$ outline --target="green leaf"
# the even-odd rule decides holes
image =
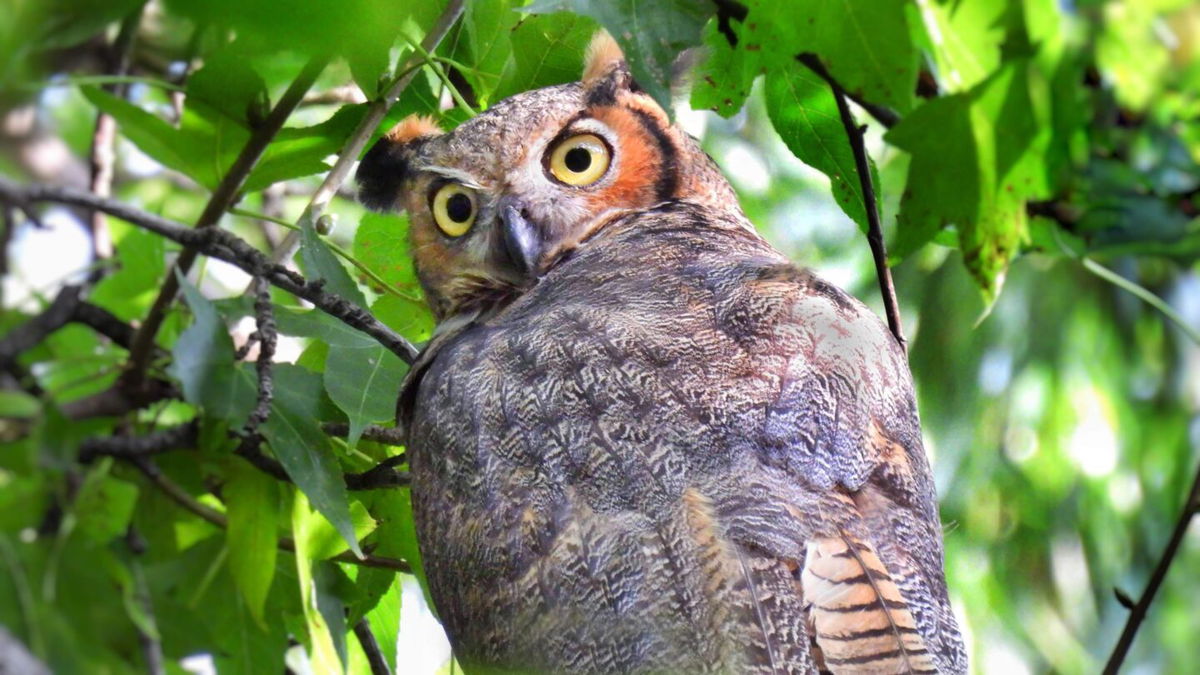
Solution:
[[[156,234],[118,222],[109,220],[115,241],[116,257],[119,267],[115,273],[105,276],[97,285],[90,298],[92,302],[108,309],[123,320],[129,321],[143,317],[161,286],[166,268],[166,253],[165,240]]]
[[[390,582],[387,587],[387,591],[381,596],[371,611],[367,613],[368,622],[378,644],[382,646],[391,645],[396,645],[399,637],[401,602],[401,584],[399,575],[392,572]],[[384,647],[382,651],[384,656],[392,670],[396,670],[396,649]]]
[[[348,549],[346,542],[325,519],[311,524],[306,534],[308,538],[306,543],[310,557],[314,560],[324,560],[335,557]],[[350,503],[350,516],[355,530],[356,540],[361,540],[376,529],[377,523],[371,516],[361,502],[355,501]]]
[[[937,38],[930,51],[937,69],[939,87],[950,92],[964,92],[986,80],[1001,64],[1001,45],[1006,37],[1005,16],[1009,10],[1019,11],[1019,3],[1012,3],[1005,0],[977,0],[973,2],[930,2],[922,5],[922,15],[927,33]]]
[[[1026,61],[1011,64],[969,92],[936,99],[921,106],[887,134],[886,140],[913,154],[908,180],[897,219],[897,234],[892,253],[898,258],[907,256],[932,238],[943,226],[957,225],[965,263],[989,301],[996,297],[1007,265],[1027,236],[1026,200],[1046,193],[1045,175],[1040,158],[1046,134],[1039,134],[1029,97]]]
[[[263,609],[273,580],[277,553],[279,517],[279,489],[274,479],[239,459],[227,463],[226,481],[222,493],[226,506],[228,525],[226,532],[230,569],[251,614],[260,625],[264,625]]]
[[[37,398],[25,392],[5,389],[0,391],[0,418],[21,419],[27,419],[36,416],[41,409],[41,404]]]
[[[276,182],[293,179],[326,171],[330,166],[326,160],[329,156],[337,153],[362,119],[369,104],[344,104],[328,119],[318,124],[304,127],[284,127],[275,137],[246,181],[245,190],[251,192],[262,189]]]
[[[616,0],[608,1],[586,0],[542,0],[524,8],[531,13],[543,13],[559,10],[571,11],[594,19],[612,35],[624,52],[635,80],[667,111],[672,110],[670,83],[673,62],[683,51],[700,44],[702,27],[716,8],[693,0]]]
[[[367,305],[361,290],[335,255],[312,227],[306,224],[302,227],[300,252],[303,268],[308,275],[324,281],[326,290],[362,307]]]
[[[340,658],[334,629],[339,627],[344,646],[344,623],[335,618],[332,622],[326,619],[322,611],[316,582],[314,578],[314,560],[309,550],[310,532],[320,521],[311,510],[303,492],[296,491],[292,512],[292,526],[302,610],[309,639],[308,653],[314,672],[328,674],[344,672],[343,667],[344,661]]]
[[[854,157],[846,130],[841,120],[834,94],[826,81],[796,61],[771,69],[766,77],[765,96],[768,114],[776,131],[797,158],[828,176],[834,199],[846,214],[866,233],[868,227],[865,200]],[[879,185],[879,178],[872,165],[871,178],[874,185]]]
[[[510,36],[522,17],[516,9],[523,4],[522,0],[496,0],[489,2],[471,2],[466,5],[463,17],[463,24],[466,30],[474,71],[468,71],[463,74],[471,84],[482,107],[486,108],[495,100],[491,97],[505,72],[512,62],[513,48]]]
[[[265,117],[271,106],[265,82],[253,68],[238,43],[235,42],[206,56],[203,66],[187,78],[185,106],[206,115],[214,113],[222,115],[248,129]],[[199,108],[195,108],[197,103],[205,104]]]
[[[73,505],[78,531],[96,543],[105,543],[125,533],[131,519],[139,491],[136,485],[109,476],[112,461],[101,461],[87,475]]]
[[[371,307],[371,312],[379,320],[415,343],[426,342],[431,336],[436,323],[427,304],[391,295],[386,295],[379,298]]]
[[[212,137],[193,128],[183,128],[177,129],[158,117],[125,100],[94,87],[81,87],[84,96],[102,111],[111,115],[118,123],[122,134],[150,157],[167,167],[178,171],[196,180],[209,189],[214,189],[219,178],[209,163],[214,145]]]
[[[737,113],[742,107],[752,88],[755,79],[763,70],[761,49],[747,49],[744,38],[745,24],[731,21],[731,27],[739,38],[739,48],[731,46],[725,35],[718,30],[718,23],[714,20],[705,26],[703,42],[706,48],[706,57],[696,70],[690,102],[693,109],[709,109],[727,118]]]
[[[180,381],[185,400],[206,410],[209,414],[225,420],[234,426],[240,426],[253,408],[257,394],[257,380],[252,376],[248,379],[235,367],[233,343],[226,327],[213,305],[183,276],[179,275],[181,289],[194,318],[194,323],[180,335],[172,350],[173,360],[167,371]]]
[[[598,25],[588,18],[568,13],[555,14],[527,16],[511,31],[511,42],[522,46],[513,52],[514,66],[506,71],[494,94],[496,101],[521,92],[547,86],[579,81],[583,68],[583,57],[586,47]]]
[[[912,108],[916,86],[918,53],[911,40],[904,0],[806,0],[794,3],[778,3],[765,0],[747,2],[748,11],[738,49],[762,49],[765,57],[779,62],[791,60],[800,52],[815,53],[838,82],[850,93],[872,102],[890,106],[903,113]]]
[[[353,585],[337,565],[329,562],[318,562],[313,566],[314,595],[317,608],[329,630],[333,645],[344,672],[345,665],[349,663],[346,640],[347,632],[344,596],[353,592]]]
[[[300,367],[286,364],[276,364],[273,369],[274,391],[270,415],[260,429],[291,479],[312,504],[335,528],[345,539],[352,551],[361,555],[350,514],[342,470],[336,458],[332,443],[320,428],[320,421],[330,419],[331,415],[323,396],[323,387],[319,376]],[[244,364],[244,370],[248,375],[253,372],[249,364]]]
[[[402,291],[409,292],[416,298],[421,294],[409,248],[409,221],[406,215],[367,213],[363,217],[355,234],[353,248],[354,256],[365,266],[381,277],[384,281]]]
[[[346,414],[349,420],[348,445],[353,448],[357,443],[365,425],[392,419],[395,414],[396,399],[407,367],[397,356],[366,335],[359,346],[330,345],[323,376],[325,388],[331,398]]]

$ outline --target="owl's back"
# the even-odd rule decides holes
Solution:
[[[904,356],[875,317],[859,303],[791,265],[733,216],[719,217],[686,202],[675,202],[614,221],[502,312],[442,345],[419,381],[411,412],[413,492],[423,560],[436,605],[461,661],[499,670],[577,672],[806,672],[847,662],[889,670],[962,672],[965,663],[942,577],[940,525]],[[902,604],[883,628],[863,629],[845,598],[868,591],[880,594],[879,608]],[[887,647],[892,632],[911,650]]]

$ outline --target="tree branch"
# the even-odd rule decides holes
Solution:
[[[253,282],[255,293],[254,309],[256,317],[256,330],[259,352],[256,362],[257,384],[258,391],[256,404],[247,421],[243,431],[248,435],[255,435],[259,425],[266,421],[270,413],[270,406],[273,396],[272,364],[278,337],[273,313],[269,285],[262,276],[255,278]]]
[[[88,463],[101,456],[110,456],[123,459],[147,458],[154,455],[176,450],[194,448],[199,440],[199,425],[196,419],[192,421],[142,436],[117,436],[95,437],[84,440],[81,444],[78,458],[80,462]]]
[[[23,352],[39,344],[49,335],[53,333],[72,320],[80,301],[81,287],[77,285],[68,285],[63,287],[59,293],[47,308],[40,314],[18,326],[0,341],[0,365],[11,363]]]
[[[224,514],[196,500],[185,490],[165,476],[151,460],[144,457],[138,457],[129,461],[169,498],[183,508],[220,529],[227,529],[228,521]],[[405,560],[365,554],[361,559],[349,550],[331,558],[331,560],[367,567],[389,569],[412,574],[412,567]],[[278,548],[285,551],[295,552],[295,542],[290,538],[285,537],[278,540]]]
[[[138,461],[171,451],[196,449],[199,438],[199,425],[197,419],[182,424],[141,436],[113,436],[90,438],[81,443],[78,461],[85,463],[90,462],[101,456],[109,456],[132,461]],[[359,473],[344,473],[344,479],[347,489],[354,491],[377,489],[409,485],[409,475],[405,472],[398,471],[394,468],[407,460],[403,453],[382,460],[376,466]],[[258,434],[230,431],[230,437],[239,438],[241,442],[233,452],[264,473],[283,482],[292,483],[286,471],[279,462],[261,451],[260,446],[262,439]]]
[[[335,163],[319,187],[313,194],[298,222],[300,226],[314,227],[333,197],[345,182],[367,143],[388,112],[416,75],[416,65],[423,61],[421,54],[415,52],[397,72],[404,73],[376,100],[369,105],[366,113],[341,150]],[[435,24],[422,40],[421,47],[427,52],[432,53],[464,12],[464,0],[450,0]],[[293,256],[299,241],[299,230],[288,233],[281,244],[272,251],[271,260],[280,264]]]
[[[391,670],[370,627],[368,619],[364,616],[355,624],[353,631],[367,657],[372,675],[391,675]]]
[[[271,141],[329,61],[327,54],[311,57],[263,122],[254,129],[248,141],[211,196],[195,225],[197,231],[212,229],[233,204],[246,180]],[[141,378],[150,359],[156,335],[178,291],[178,274],[186,274],[199,252],[195,247],[185,244],[185,249],[179,256],[173,270],[167,277],[146,318],[137,332],[130,350],[130,364],[127,372],[130,382],[135,383]]]
[[[1154,570],[1147,585],[1137,603],[1133,606],[1121,635],[1103,671],[1104,675],[1116,675],[1120,668],[1159,588],[1162,584],[1176,555],[1193,517],[1200,511],[1200,467],[1198,467],[1191,489],[1178,517],[1169,542]]]
[[[409,342],[357,305],[323,289],[323,282],[306,280],[303,276],[271,261],[262,253],[231,233],[218,228],[191,229],[151,213],[145,212],[115,200],[100,198],[85,192],[68,188],[38,184],[22,186],[0,176],[0,200],[17,205],[48,201],[98,209],[204,254],[230,263],[253,276],[262,276],[272,284],[310,302],[319,309],[370,336],[408,363],[415,361],[418,350]]]
[[[371,441],[394,446],[403,446],[406,442],[403,430],[397,427],[387,427],[376,425],[368,425],[362,430],[361,438]],[[322,428],[328,435],[346,438],[349,434],[349,424],[339,422],[327,422],[322,424]]]
[[[888,325],[893,335],[902,348],[907,349],[907,342],[905,338],[892,276],[887,260],[886,246],[883,239],[879,211],[871,176],[869,160],[863,140],[863,129],[857,125],[846,101],[846,92],[831,76],[817,57],[811,54],[801,54],[798,60],[827,82],[833,91],[841,119],[848,136],[861,186],[868,223],[867,239],[872,252]]]
[[[93,133],[89,161],[90,176],[89,189],[98,196],[107,197],[111,195],[114,170],[116,122],[111,115],[102,111],[97,114]],[[112,60],[110,74],[120,77],[128,73],[135,38],[145,3],[140,3],[122,22],[116,38],[111,48]],[[98,259],[112,257],[112,244],[107,224],[107,215],[100,211],[91,211],[90,216],[91,236],[94,256]],[[127,87],[123,84],[109,84],[102,87],[113,94],[122,97]],[[98,278],[102,271],[96,270],[93,278]]]

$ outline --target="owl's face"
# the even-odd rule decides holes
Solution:
[[[457,314],[502,305],[520,293],[619,214],[682,197],[737,210],[736,199],[723,177],[690,137],[672,125],[655,101],[635,86],[618,48],[606,34],[600,34],[590,47],[583,81],[521,93],[505,100],[446,134],[427,118],[406,118],[366,154],[357,173],[362,201],[372,209],[408,211],[416,271],[438,321]]]

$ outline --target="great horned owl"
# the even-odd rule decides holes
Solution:
[[[429,588],[458,659],[472,672],[965,672],[966,659],[944,581],[941,530],[905,354],[875,315],[856,300],[784,258],[757,234],[714,162],[634,83],[615,43],[603,34],[592,43],[582,81],[514,95],[446,134],[426,119],[406,119],[370,150],[358,169],[362,200],[371,208],[408,211],[416,270],[440,325],[406,380],[398,412],[409,438],[414,513]]]

